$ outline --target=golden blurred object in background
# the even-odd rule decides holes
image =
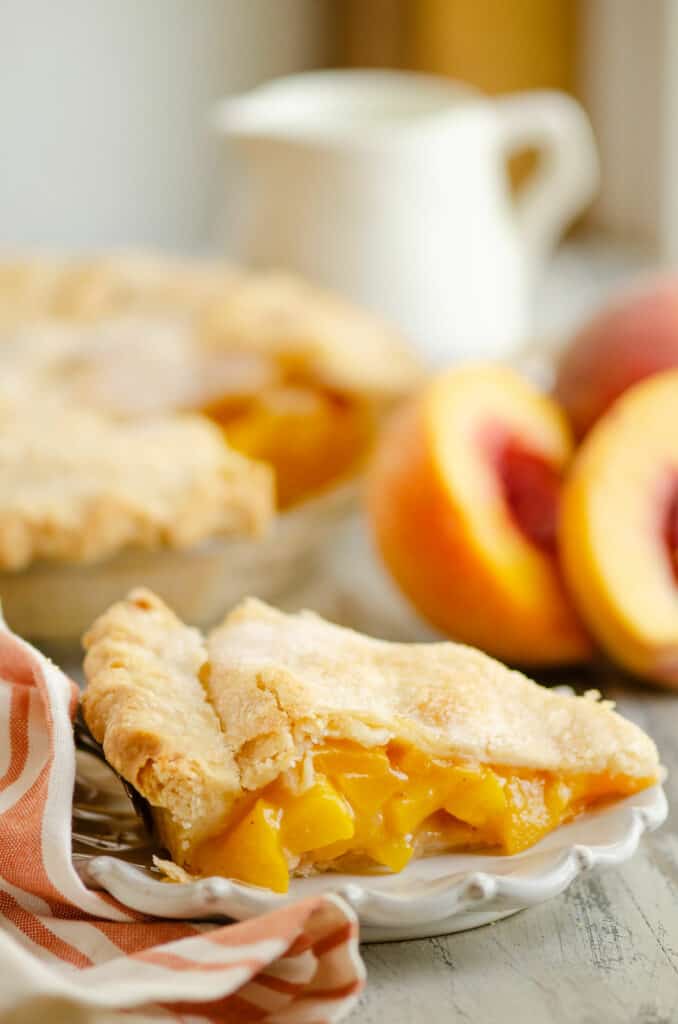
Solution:
[[[358,0],[348,0],[341,8],[341,60],[353,67],[398,67],[456,78],[489,94],[501,94],[530,89],[551,88],[574,92],[577,25],[577,5],[568,0],[466,0],[375,0],[367,4]],[[512,183],[519,184],[534,167],[536,157],[531,153],[520,153],[510,160]]]

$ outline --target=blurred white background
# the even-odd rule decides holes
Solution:
[[[214,247],[224,234],[226,181],[222,145],[208,130],[207,117],[213,102],[226,93],[250,87],[266,77],[327,63],[329,0],[1,0],[0,11],[0,243],[4,248],[23,245],[83,248],[135,244],[194,250]]]
[[[586,223],[599,233],[671,260],[678,258],[678,0],[516,0],[508,12],[499,0],[477,5],[476,0],[0,0],[0,247],[41,246],[84,248],[138,244],[199,251],[223,247],[235,211],[227,206],[235,172],[222,143],[208,131],[207,115],[215,99],[279,74],[335,63],[338,54],[349,63],[408,64],[404,49],[394,38],[397,24],[416,37],[416,22],[430,26],[416,67],[467,75],[483,88],[490,81],[521,87],[560,84],[544,73],[549,62],[572,67],[563,77],[590,112],[601,152],[604,185]],[[485,36],[500,14],[504,28],[489,58]],[[521,46],[528,46],[533,69],[520,65]],[[571,23],[574,43],[555,36]],[[519,70],[510,71],[511,54]]]

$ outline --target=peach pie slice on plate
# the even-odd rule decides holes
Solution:
[[[194,878],[230,878],[240,899],[226,911],[238,917],[253,910],[246,893],[296,893],[306,882],[341,887],[336,873],[350,874],[362,893],[376,880],[412,873],[414,865],[464,852],[466,863],[511,860],[565,824],[594,809],[603,813],[628,797],[642,801],[661,775],[656,748],[647,735],[592,694],[576,697],[547,690],[471,648],[449,643],[412,645],[381,642],[325,622],[310,612],[288,616],[252,598],[243,603],[206,637],[186,626],[152,593],[138,589],[99,618],[85,637],[87,687],[83,700],[84,719],[111,766],[149,803],[159,842],[173,859],[157,863],[169,879],[194,885]],[[644,824],[659,824],[662,796],[654,796]]]

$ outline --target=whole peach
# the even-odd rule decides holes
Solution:
[[[626,290],[579,329],[562,355],[557,373],[555,395],[567,412],[577,437],[582,437],[613,402],[633,384],[659,371],[678,367],[678,276],[672,275],[645,281]]]

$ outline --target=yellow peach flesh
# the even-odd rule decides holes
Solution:
[[[551,774],[433,760],[417,749],[396,744],[368,751],[344,744],[314,752],[314,780],[300,792],[280,778],[252,798],[254,802],[240,819],[198,849],[193,868],[203,874],[220,874],[283,892],[289,887],[289,864],[295,867],[301,854],[306,863],[341,867],[346,856],[366,869],[371,864],[400,872],[418,849],[437,850],[492,848],[510,854],[523,850],[596,799],[635,792],[653,781],[590,775],[571,779]]]
[[[678,370],[648,379],[627,392],[595,426],[581,447],[564,490],[560,537],[563,566],[572,594],[589,628],[603,648],[622,665],[640,675],[671,686],[678,687],[678,587],[675,571],[675,553],[668,542],[674,531],[666,526],[672,511],[678,477],[678,432],[673,428],[678,402]]]

